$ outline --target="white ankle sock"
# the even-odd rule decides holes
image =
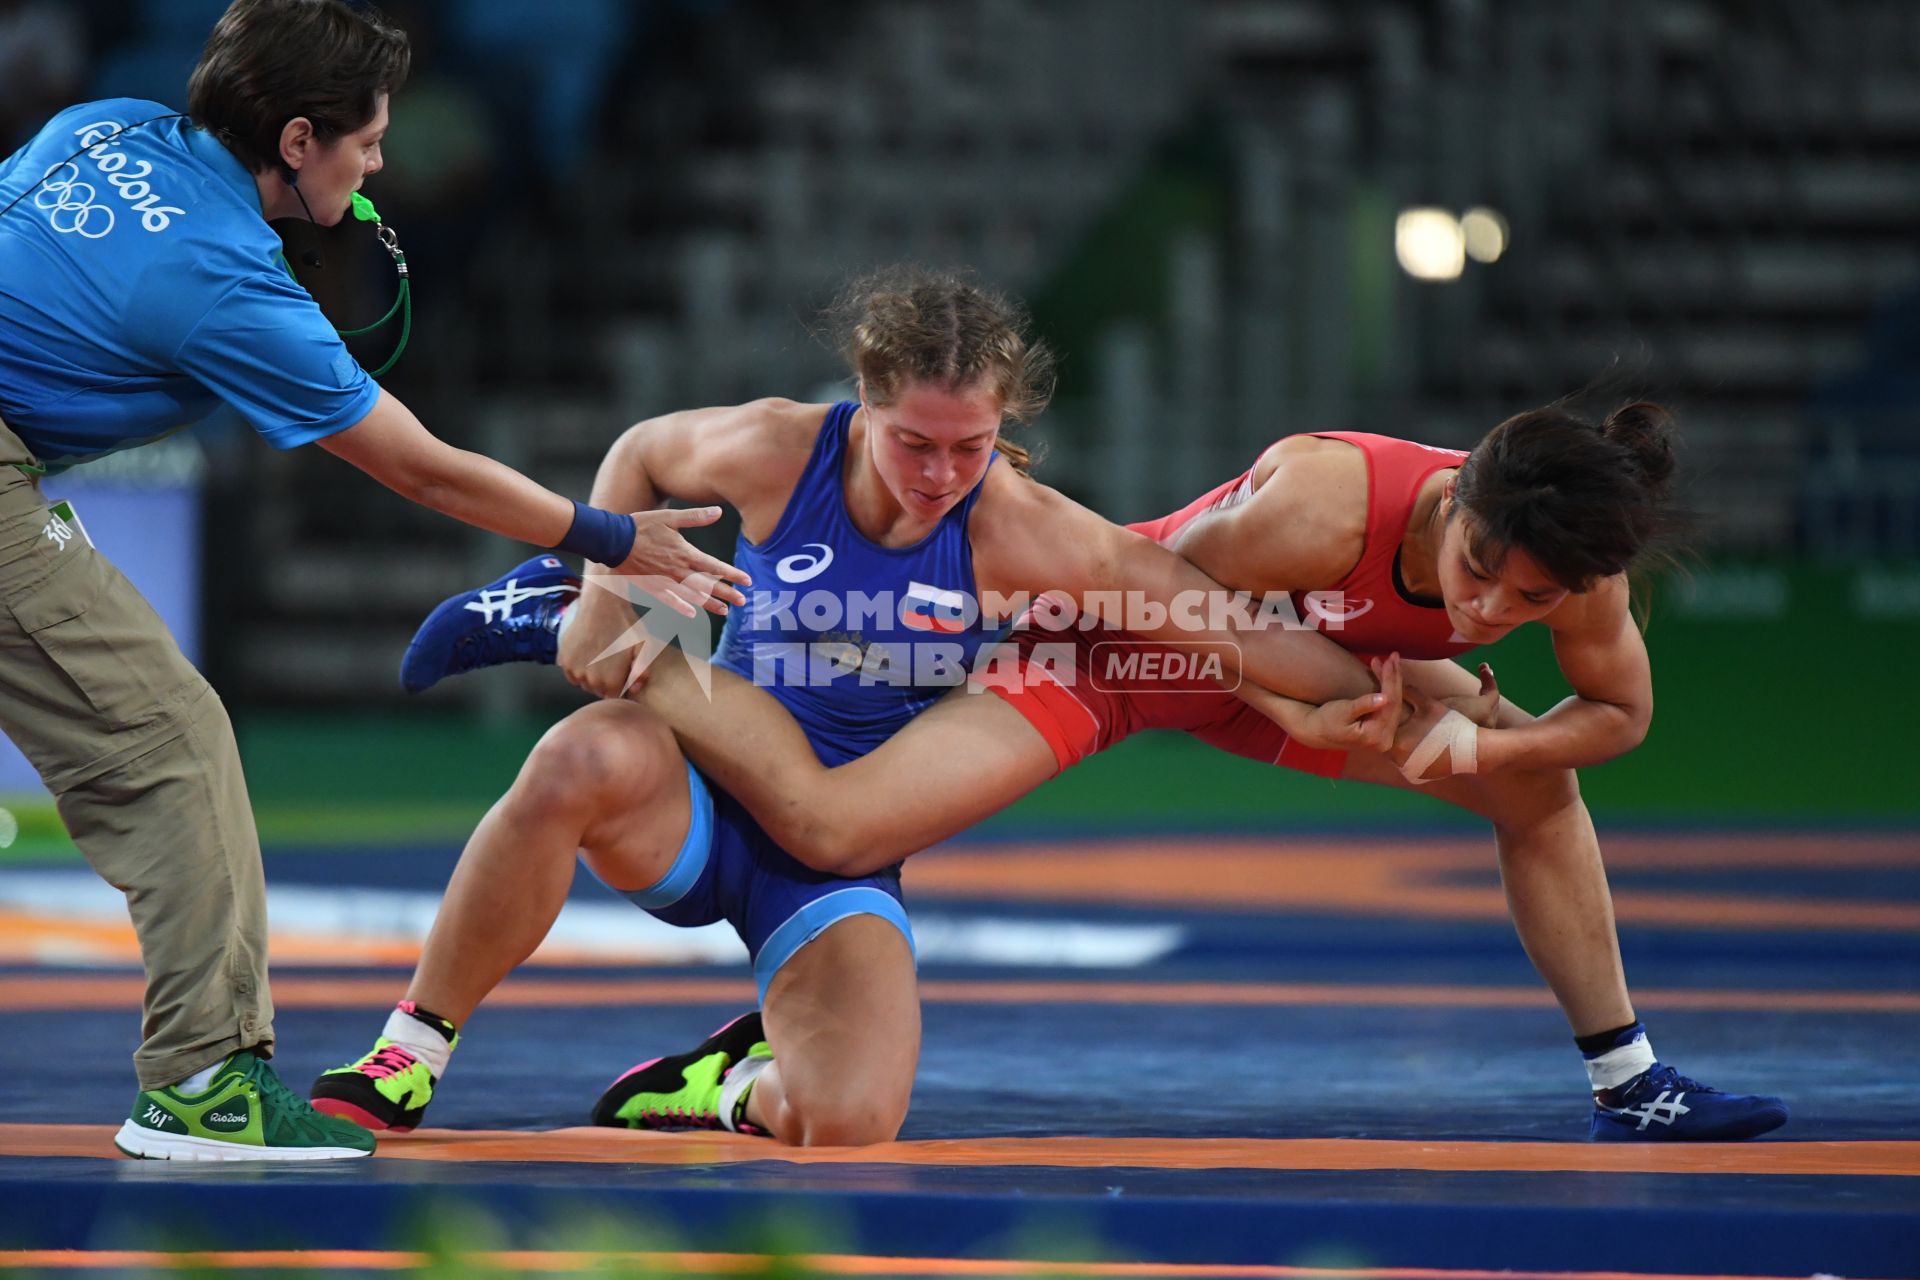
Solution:
[[[444,1078],[453,1048],[449,1040],[433,1027],[402,1009],[396,1008],[390,1015],[382,1032],[382,1037],[407,1049],[427,1065],[436,1081]]]
[[[228,1058],[223,1058],[172,1086],[176,1092],[189,1095],[203,1092],[209,1087],[216,1072],[227,1062]]]
[[[721,1123],[729,1131],[738,1132],[734,1117],[742,1099],[755,1081],[773,1062],[771,1055],[752,1055],[745,1058],[728,1072],[720,1089],[718,1106]]]

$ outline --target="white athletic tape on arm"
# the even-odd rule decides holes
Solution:
[[[1450,775],[1474,774],[1477,769],[1477,738],[1479,726],[1460,712],[1450,709],[1429,731],[1401,769],[1402,775],[1418,785],[1430,780],[1423,777],[1429,767],[1444,753],[1450,754]]]

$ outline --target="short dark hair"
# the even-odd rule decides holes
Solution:
[[[307,117],[320,141],[330,143],[365,126],[376,114],[380,95],[395,92],[405,80],[411,62],[408,38],[371,6],[338,0],[235,0],[214,27],[188,85],[188,111],[194,121],[211,132],[253,173],[280,167],[279,141],[288,120]]]
[[[1498,573],[1510,549],[1524,550],[1558,585],[1575,592],[1641,564],[1687,528],[1691,521],[1673,503],[1672,482],[1676,466],[1672,416],[1661,405],[1643,399],[1622,406],[1597,426],[1562,402],[1521,413],[1496,426],[1473,450],[1456,476],[1454,503],[1470,517],[1469,549],[1485,570]]]

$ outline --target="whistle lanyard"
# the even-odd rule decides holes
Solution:
[[[401,331],[395,347],[387,360],[368,375],[376,379],[388,372],[398,361],[408,345],[411,327],[410,275],[405,255],[398,245],[397,234],[382,221],[372,201],[356,191],[351,197],[351,213],[355,220],[372,223],[377,238],[392,260],[398,280],[398,289],[394,300],[387,312],[372,324],[354,329],[335,329],[342,339],[364,336],[379,330],[391,322],[398,313],[401,318]],[[283,254],[282,261],[290,277],[300,283]]]

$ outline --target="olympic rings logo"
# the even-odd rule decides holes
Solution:
[[[115,212],[111,207],[95,202],[97,192],[93,185],[81,181],[79,168],[70,162],[52,166],[34,197],[35,206],[48,213],[50,223],[55,231],[64,234],[78,234],[87,239],[99,239],[111,232],[115,224]],[[63,169],[69,172],[63,179],[54,180],[54,175]]]
[[[117,146],[127,127],[108,119],[75,129],[96,172],[87,176],[101,181],[137,214],[144,229],[152,234],[167,230],[175,217],[186,216],[183,208],[165,204],[150,179],[155,175],[152,161],[132,159]],[[115,230],[117,211],[105,198],[103,190],[92,181],[83,181],[80,166],[69,159],[55,164],[46,171],[34,195],[34,205],[46,213],[52,229],[59,234],[77,234],[89,240],[99,240]]]

